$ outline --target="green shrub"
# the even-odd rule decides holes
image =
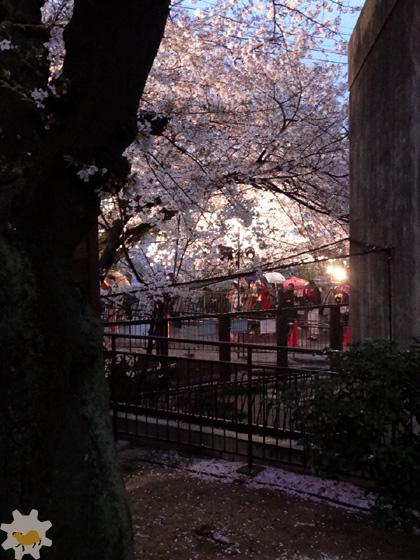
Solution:
[[[348,352],[331,356],[331,365],[334,372],[330,377],[309,382],[304,389],[312,397],[301,401],[294,412],[295,418],[306,426],[307,434],[302,440],[313,468],[337,475],[344,473],[369,475],[373,482],[373,491],[378,495],[377,510],[396,523],[402,524],[415,519],[412,512],[420,508],[420,341],[416,339],[408,351],[398,351],[394,344],[384,341],[368,341],[352,346]]]

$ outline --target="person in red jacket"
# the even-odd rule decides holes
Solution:
[[[269,299],[270,291],[268,287],[260,280],[256,280],[257,290],[258,295],[256,309],[268,309],[272,308],[272,304],[271,304]]]

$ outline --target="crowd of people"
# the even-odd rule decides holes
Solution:
[[[243,279],[232,282],[228,290],[216,290],[209,288],[204,288],[196,303],[195,313],[199,312],[212,314],[260,311],[281,308],[290,309],[290,317],[294,316],[293,307],[309,307],[307,312],[310,340],[316,340],[319,320],[320,305],[343,304],[342,312],[348,314],[348,286],[323,287],[322,291],[315,281],[310,281],[303,285],[296,286],[293,282],[278,284],[270,284],[262,277],[258,277],[247,282]],[[173,317],[179,317],[184,313],[189,314],[191,305],[178,293],[171,293],[169,289],[165,299],[165,311]],[[117,308],[121,311],[125,310],[125,319],[131,320],[135,310],[139,307],[139,299],[133,294],[126,293],[122,296],[122,300],[119,305],[114,305],[113,314],[117,315]],[[167,280],[174,286],[173,279],[168,276]],[[321,313],[329,311],[321,309]]]
[[[348,290],[343,291],[343,286],[328,287],[322,291],[314,280],[308,281],[305,286],[297,289],[294,283],[288,283],[285,288],[281,285],[273,284],[268,284],[261,280],[250,281],[247,288],[240,283],[232,282],[231,286],[226,295],[227,298],[230,303],[230,311],[254,311],[264,309],[270,309],[279,305],[283,307],[328,305],[335,304],[343,304],[348,305],[349,298],[348,294]]]
[[[275,290],[267,286],[264,282],[259,279],[251,280],[247,289],[243,286],[235,282],[233,282],[227,296],[230,303],[230,312],[243,311],[256,311],[268,309],[275,307],[277,303],[277,294]]]
[[[320,314],[328,314],[330,309],[318,307],[323,305],[342,304],[340,310],[343,317],[343,322],[347,322],[349,297],[347,286],[330,286],[322,291],[314,280],[307,282],[305,286],[297,289],[293,282],[287,283],[285,288],[281,285],[270,285],[259,279],[250,282],[247,288],[237,282],[233,282],[226,295],[229,305],[229,312],[267,310],[279,307],[290,309],[290,318],[296,317],[291,308],[300,307],[308,307],[307,317],[309,340],[316,341],[319,333]]]

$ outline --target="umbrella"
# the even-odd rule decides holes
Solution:
[[[249,286],[252,280],[253,281],[259,280],[262,282],[268,287],[270,287],[269,282],[266,277],[260,274],[252,273],[254,274],[249,275],[245,277],[245,280],[248,285]]]
[[[223,290],[227,290],[231,288],[232,283],[238,284],[237,283],[237,281],[233,279],[229,279],[218,283],[218,288],[222,289]]]
[[[271,283],[273,283],[282,284],[285,280],[285,278],[281,273],[277,272],[269,272],[265,274],[266,279]]]
[[[283,282],[283,286],[286,290],[289,284],[293,284],[295,288],[302,288],[306,286],[307,282],[307,280],[293,276],[291,278],[285,279]]]

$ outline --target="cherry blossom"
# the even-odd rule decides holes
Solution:
[[[5,50],[9,50],[13,48],[11,41],[6,39],[2,39],[4,40],[0,41],[0,50],[4,51]]]
[[[157,282],[170,270],[179,278],[187,279],[257,266],[300,250],[318,246],[345,236],[348,208],[348,164],[346,82],[344,70],[336,57],[346,51],[346,40],[340,33],[340,14],[355,11],[354,1],[342,0],[215,0],[204,2],[174,0],[162,44],[139,108],[137,141],[125,151],[133,170],[124,189],[115,196],[95,188],[102,201],[101,227],[107,230],[115,220],[122,220],[127,253],[144,281]],[[64,51],[62,32],[71,14],[72,3],[53,1],[44,6],[44,19],[52,30],[48,44],[53,84],[59,77]],[[239,255],[233,262],[220,259],[218,245],[232,246]],[[87,183],[92,174],[87,166],[78,170],[79,177]],[[248,247],[253,249],[253,260],[240,254]]]
[[[331,2],[215,2],[189,10],[189,2],[176,3],[139,110],[139,116],[146,114],[168,120],[164,130],[156,133],[152,121],[139,120],[139,140],[126,151],[135,174],[114,208],[110,199],[105,205],[109,219],[122,217],[130,229],[147,224],[142,238],[128,241],[134,261],[144,277],[162,275],[168,269],[184,279],[230,271],[239,264],[220,260],[217,245],[238,246],[238,229],[241,247],[253,247],[257,256],[252,262],[242,257],[238,267],[261,265],[275,256],[294,253],[298,247],[313,247],[344,236],[348,199],[348,187],[345,77],[339,65],[314,59],[312,54],[322,47],[325,36],[331,37],[338,31],[339,19],[330,22]],[[343,42],[339,36],[337,49],[342,50]]]

